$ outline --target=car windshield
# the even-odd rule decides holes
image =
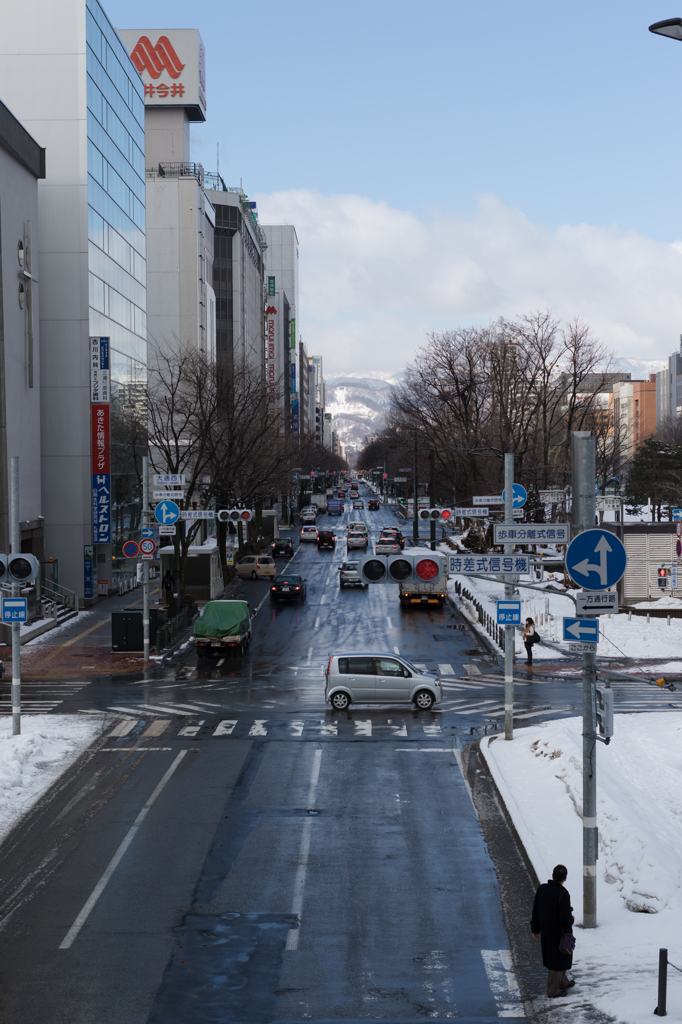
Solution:
[[[345,562],[342,567],[343,571],[357,571],[358,563],[356,562]]]
[[[422,670],[418,669],[415,665],[403,658],[402,661],[412,672],[418,675],[426,674]],[[429,673],[432,674],[434,673]]]
[[[299,584],[299,577],[296,575],[283,575],[281,576],[277,576],[275,580],[275,584]]]
[[[304,527],[303,532],[309,533],[313,532],[317,532],[315,527]]]

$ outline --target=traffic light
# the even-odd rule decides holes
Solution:
[[[668,585],[668,574],[665,566],[660,566],[658,570],[658,576],[657,581],[659,589],[666,589]]]
[[[221,522],[226,522],[231,521],[234,523],[241,521],[248,522],[252,520],[255,515],[254,511],[245,509],[224,509],[218,511],[216,514],[216,518]]]
[[[614,735],[614,692],[610,687],[602,686],[596,686],[596,713],[597,727],[600,735],[604,737],[607,742]]]
[[[40,570],[38,559],[34,555],[27,553],[15,555],[0,554],[0,583],[8,584],[15,583],[25,586],[33,585]]]
[[[421,508],[418,513],[418,519],[425,521],[449,521],[454,519],[454,514],[451,509],[437,508]]]
[[[365,555],[359,561],[359,571],[362,581],[366,583],[427,583],[440,584],[444,576],[444,557],[423,552],[419,553],[407,552],[400,555],[383,556],[379,555]]]

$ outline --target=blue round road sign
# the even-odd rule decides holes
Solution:
[[[520,508],[526,503],[527,497],[526,489],[521,485],[517,483],[513,483],[513,508]],[[505,489],[502,494],[503,502],[505,497],[506,489]]]
[[[592,529],[579,534],[569,545],[566,555],[566,568],[572,579],[587,590],[596,591],[605,590],[614,585],[621,579],[625,571],[627,560],[625,549],[622,543],[613,533],[600,529]]]
[[[163,525],[170,525],[175,523],[179,517],[179,509],[177,504],[173,501],[167,500],[163,500],[155,507],[155,516],[157,521]]]
[[[127,541],[122,548],[122,552],[125,558],[132,558],[137,557],[139,551],[139,547],[137,543],[133,541]]]

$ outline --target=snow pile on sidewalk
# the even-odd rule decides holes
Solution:
[[[568,998],[587,1000],[619,1021],[635,1024],[651,1020],[657,994],[658,947],[668,947],[670,962],[682,965],[682,714],[616,715],[615,735],[609,746],[597,744],[597,769],[599,856],[597,866],[599,927],[595,930],[576,929],[575,986]],[[483,740],[481,747],[540,881],[547,880],[555,863],[566,863],[576,925],[582,922],[582,721],[576,717],[516,731],[513,742]],[[682,975],[669,968],[668,1019],[682,1023]]]
[[[22,716],[20,736],[12,736],[12,716],[0,716],[0,840],[5,837],[23,814],[33,806],[53,783],[102,732],[102,719],[71,715],[44,715]]]

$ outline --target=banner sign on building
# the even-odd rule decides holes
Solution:
[[[275,416],[276,404],[276,323],[277,310],[274,305],[267,305],[266,311],[266,384],[268,399],[271,409],[271,415]]]
[[[205,121],[206,107],[206,84],[205,49],[198,31],[194,29],[178,29],[156,30],[146,29],[126,30],[118,30],[143,83],[145,106],[179,108],[186,110],[189,121]]]
[[[295,395],[292,399],[291,410],[291,429],[293,435],[299,435],[299,400]]]
[[[110,373],[109,350],[109,337],[90,337],[90,344],[91,403],[110,403]]]
[[[510,556],[452,555],[448,556],[448,572],[463,574],[469,573],[492,574],[512,573],[525,575],[530,573],[530,556],[515,554]]]
[[[89,599],[95,597],[94,586],[95,573],[94,552],[93,545],[84,545],[84,598]]]
[[[271,297],[275,295],[276,288],[275,287],[275,276],[268,276],[268,296]]]
[[[294,317],[290,321],[290,347],[293,351],[296,347],[296,322]]]
[[[110,463],[110,408],[108,404],[99,403],[91,405],[91,427],[92,487],[92,544],[111,543],[111,486]]]

